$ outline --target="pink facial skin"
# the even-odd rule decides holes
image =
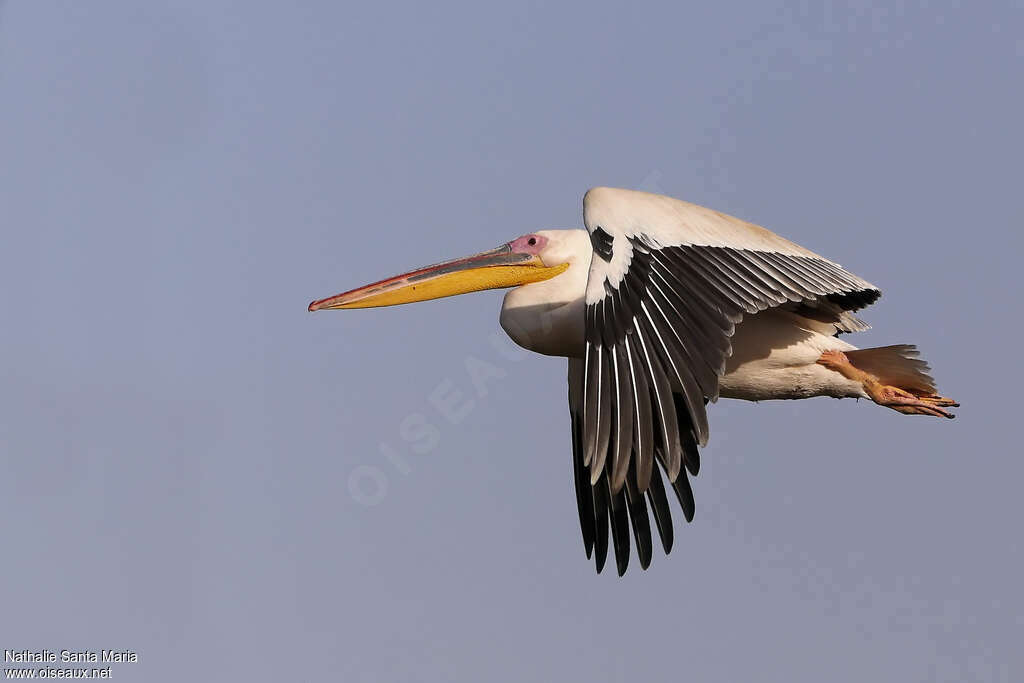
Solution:
[[[515,239],[510,244],[513,253],[520,253],[533,255],[537,255],[544,247],[548,243],[548,238],[537,234],[528,234]]]

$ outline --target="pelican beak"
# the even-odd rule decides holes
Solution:
[[[548,279],[566,270],[569,264],[563,263],[549,268],[536,254],[518,252],[508,243],[495,249],[470,256],[422,268],[311,303],[307,310],[368,308],[403,304],[451,296],[475,291],[523,285]]]

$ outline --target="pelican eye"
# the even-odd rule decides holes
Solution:
[[[534,237],[530,237],[527,243],[531,246],[535,246],[538,240]]]

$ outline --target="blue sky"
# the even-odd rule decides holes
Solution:
[[[5,590],[0,648],[132,648],[140,661],[113,667],[125,680],[675,680],[1019,680],[1024,673],[1019,492],[1024,473],[1018,445],[1021,227],[1020,182],[1024,13],[1016,3],[661,3],[394,4],[191,2],[12,3],[0,6],[0,295],[5,303],[0,351],[0,532]],[[411,267],[485,249],[535,229],[581,227],[581,194],[593,184],[654,189],[763,224],[880,285],[885,295],[863,315],[875,328],[851,340],[861,346],[916,342],[934,368],[941,390],[964,403],[955,422],[909,418],[860,401],[715,404],[692,525],[677,526],[675,550],[644,571],[596,576],[579,540],[571,477],[564,361],[519,353],[500,334],[496,291],[393,309],[307,314],[307,302]],[[467,410],[454,422],[437,405],[456,391]],[[471,378],[483,362],[497,376],[480,387]],[[353,477],[372,489],[372,501],[351,493]],[[409,443],[417,427],[432,438]]]

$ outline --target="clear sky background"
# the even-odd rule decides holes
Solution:
[[[11,1],[0,8],[0,568],[0,649],[134,648],[140,662],[113,666],[120,680],[587,681],[1014,681],[1024,679],[1024,544],[1021,531],[1021,167],[1024,112],[1024,16],[1019,3],[601,3],[79,2]],[[830,400],[713,406],[692,525],[677,519],[676,547],[668,559],[657,552],[650,570],[597,576],[584,557],[573,498],[564,360],[515,353],[500,335],[498,291],[382,310],[308,314],[307,302],[413,267],[491,247],[537,228],[581,227],[581,195],[593,184],[653,189],[752,220],[841,263],[884,289],[857,344],[918,343],[944,391],[963,402],[957,421],[905,417],[865,402]],[[428,422],[437,442],[419,454],[402,437],[406,419]],[[444,418],[430,397],[457,391],[470,405],[459,423]],[[466,369],[480,360],[501,370],[482,395]]]

